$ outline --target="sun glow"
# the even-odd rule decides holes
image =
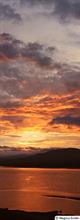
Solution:
[[[33,130],[35,131],[29,130],[31,131],[25,131],[22,133],[22,137],[21,138],[24,142],[31,143],[35,141],[36,140],[37,141],[41,141],[44,137],[44,133],[43,133],[40,131]]]

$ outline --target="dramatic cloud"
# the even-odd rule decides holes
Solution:
[[[13,110],[20,107],[21,105],[22,107],[22,104],[19,100],[15,101],[11,100],[13,101],[10,101],[10,95],[9,98],[8,96],[9,100],[6,100],[6,95],[5,98],[5,102],[2,101],[2,103],[0,99],[0,108],[8,110],[11,109]],[[0,97],[1,99],[1,94]]]
[[[11,151],[16,153],[15,146],[29,148],[36,147],[64,147],[80,147],[79,137],[80,138],[79,130],[80,122],[80,59],[79,36],[80,29],[79,25],[80,13],[80,4],[79,0],[17,0],[9,0],[0,1],[0,77],[0,144],[5,152],[5,146],[11,147]],[[10,152],[7,147],[7,152]]]
[[[5,122],[7,121],[14,125],[15,126],[19,126],[22,122],[23,124],[23,122],[26,118],[27,117],[15,115],[11,116],[7,115],[9,116],[4,116],[0,117],[1,122],[2,121],[6,121]]]
[[[69,0],[64,1],[66,0],[54,0],[55,5],[55,9],[53,13],[54,15],[54,13],[59,16],[62,20],[67,20],[65,19],[69,20],[69,18],[73,17],[77,19],[80,19],[80,1],[78,0],[73,0],[75,1]]]
[[[80,117],[73,117],[68,115],[66,116],[62,117],[64,116],[62,116],[54,118],[51,122],[51,124],[57,124],[55,125],[61,124],[65,124],[71,126],[80,126]]]
[[[22,102],[20,99],[25,98],[25,99],[43,93],[48,93],[56,95],[56,94],[61,95],[79,91],[80,83],[79,85],[80,77],[80,72],[78,69],[74,69],[74,66],[66,65],[63,63],[57,63],[52,57],[52,52],[54,57],[55,57],[56,49],[53,47],[46,46],[41,44],[37,42],[25,44],[25,43],[13,37],[9,34],[4,33],[0,35],[0,77],[1,75],[0,82],[0,106],[6,108],[16,108],[21,106]]]
[[[16,20],[17,22],[21,21],[21,17],[20,14],[15,11],[15,9],[10,6],[11,5],[5,4],[5,5],[1,3],[0,4],[0,20],[4,20],[13,21],[15,22]]]
[[[80,19],[80,1],[78,0],[73,0],[75,1],[71,0],[48,0],[50,1],[46,0],[39,0],[41,1],[37,0],[20,0],[20,3],[23,5],[27,4],[31,6],[31,7],[34,6],[38,6],[40,5],[46,9],[49,9],[47,13],[45,12],[44,11],[44,16],[45,14],[49,16],[49,14],[54,15],[60,16],[58,17],[62,20],[66,20],[66,19],[68,20],[73,17],[73,18]],[[50,11],[52,10],[53,12]]]
[[[21,59],[27,62],[27,61],[30,62],[34,63],[40,66],[45,68],[49,68],[52,67],[52,59],[49,55],[45,55],[48,54],[48,50],[50,54],[50,49],[52,52],[52,48],[48,48],[42,47],[44,46],[38,43],[30,43],[26,45],[22,42],[19,41],[15,39],[9,35],[5,33],[4,32],[1,36],[0,34],[0,40],[1,38],[0,45],[0,59],[4,61],[4,60],[11,59],[19,59],[19,60]],[[54,51],[54,48],[53,49]]]

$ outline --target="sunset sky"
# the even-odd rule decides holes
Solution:
[[[1,151],[3,146],[22,148],[37,147],[35,148],[68,147],[80,147],[80,0],[6,0],[0,0],[0,141]]]

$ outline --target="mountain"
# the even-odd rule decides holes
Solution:
[[[46,151],[42,151],[38,153],[30,155],[22,154],[24,155],[9,156],[0,158],[0,165],[3,166],[21,167],[30,167],[47,168],[80,168],[80,149],[73,148],[61,149],[57,148],[59,149],[51,149]]]

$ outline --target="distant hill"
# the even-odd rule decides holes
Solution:
[[[45,151],[41,151],[40,153],[36,153],[35,155],[28,155],[22,154],[24,155],[19,155],[0,158],[0,165],[3,166],[21,167],[29,167],[48,168],[80,168],[80,149],[73,148],[61,149],[57,148],[59,149],[53,149]]]

